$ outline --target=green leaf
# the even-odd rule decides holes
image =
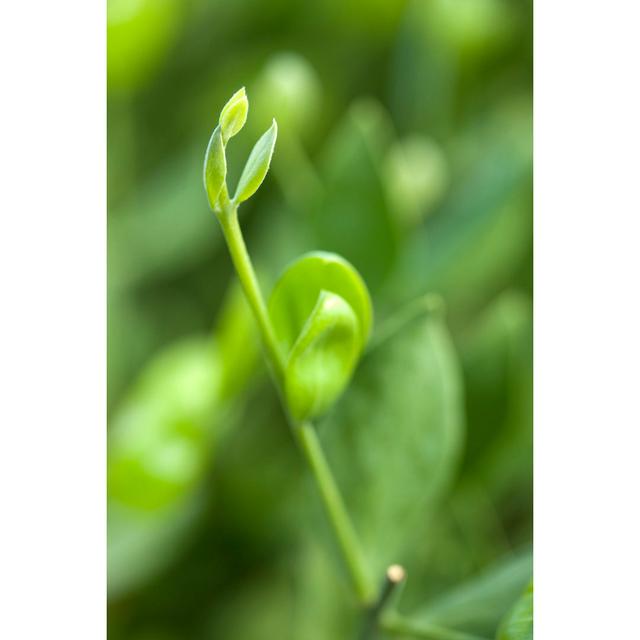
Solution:
[[[205,155],[203,178],[210,208],[215,209],[216,202],[223,186],[226,176],[227,169],[225,152],[220,124],[214,130],[209,142]]]
[[[405,323],[376,344],[368,353],[356,373],[347,393],[319,427],[319,432],[372,567],[376,575],[382,577],[387,567],[394,562],[404,563],[411,559],[414,545],[424,543],[424,528],[430,510],[448,488],[460,454],[462,430],[461,379],[457,361],[441,312],[435,309],[431,299],[422,299],[420,312],[410,314]]]
[[[286,370],[285,389],[288,405],[294,417],[300,420],[323,413],[343,391],[351,376],[361,350],[358,320],[353,310],[345,300],[338,295],[321,290],[315,307],[311,313],[289,355]]]
[[[414,621],[454,628],[473,633],[493,635],[499,622],[530,579],[532,570],[532,558],[530,550],[507,557],[497,562],[478,575],[459,585],[413,613],[411,617]]]
[[[220,375],[217,352],[208,336],[183,340],[167,348],[147,366],[131,392],[110,421],[108,436],[108,464],[107,471],[108,493],[108,587],[110,596],[120,596],[143,583],[169,564],[182,549],[190,529],[203,507],[201,481],[208,468],[220,424],[216,413]]]
[[[496,500],[510,496],[509,503],[531,504],[532,452],[532,312],[530,299],[517,291],[506,291],[496,298],[471,329],[460,341],[466,388],[466,407],[469,432],[465,454],[464,471],[473,486],[481,482]]]
[[[497,635],[497,640],[533,640],[533,581],[531,581],[520,598],[503,621]]]
[[[221,112],[219,122],[222,133],[222,140],[225,145],[229,139],[237,134],[243,127],[246,122],[248,110],[248,101],[244,86],[234,94],[223,108]]]
[[[443,295],[452,316],[467,315],[491,297],[511,284],[528,257],[531,244],[531,195],[530,190],[531,160],[499,140],[486,146],[486,155],[452,183],[446,198],[438,208],[409,239],[393,271],[385,285],[385,292],[393,302],[411,299],[427,292],[435,292]]]
[[[272,293],[269,306],[269,312],[282,347],[287,352],[291,349],[313,309],[322,290],[333,292],[342,297],[352,308],[359,321],[362,346],[366,343],[371,331],[373,316],[371,300],[365,283],[354,267],[342,257],[332,253],[316,251],[308,253],[297,259],[286,268],[276,284]]]
[[[245,201],[253,195],[260,186],[268,172],[276,141],[277,135],[277,124],[274,118],[272,125],[260,138],[252,150],[241,175],[234,198],[234,201],[238,204]]]
[[[288,267],[277,282],[269,301],[269,312],[280,347],[286,356],[286,372],[285,389],[290,410],[297,419],[318,415],[327,409],[346,387],[370,333],[372,321],[371,301],[365,284],[357,272],[348,262],[336,255],[322,252],[314,252],[302,256]]]
[[[217,356],[208,339],[191,339],[172,346],[150,364],[111,422],[108,445],[108,493],[110,498],[124,505],[145,511],[161,510],[178,501],[191,490],[203,473],[210,455],[214,433],[213,412],[217,401],[220,375]]]
[[[399,230],[397,222],[391,211],[380,166],[382,162],[390,133],[388,115],[376,101],[358,101],[349,111],[330,138],[322,154],[320,169],[325,188],[312,210],[310,217],[317,245],[341,255],[351,262],[363,276],[371,290],[375,291],[384,281],[396,260],[399,244]]]

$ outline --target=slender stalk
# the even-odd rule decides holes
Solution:
[[[382,619],[380,623],[380,628],[387,632],[395,635],[428,640],[486,640],[485,638],[446,628],[435,625],[425,624],[412,621],[396,613]]]
[[[328,518],[334,531],[360,601],[367,605],[373,597],[363,552],[333,475],[325,457],[315,429],[309,421],[298,424],[292,424],[294,434],[310,468],[322,500]],[[225,187],[221,196],[221,211],[218,215],[234,266],[244,292],[257,322],[268,360],[275,377],[276,385],[282,398],[283,396],[285,363],[274,332],[256,275],[246,248],[238,221],[237,208],[233,202],[229,200]]]
[[[365,560],[359,541],[330,468],[325,457],[314,426],[308,421],[294,427],[294,433],[314,476],[327,516],[332,525],[344,558],[348,567],[358,597],[362,604],[367,604],[372,600],[373,594]]]
[[[361,640],[368,640],[375,638],[379,625],[380,619],[384,611],[390,607],[392,603],[392,599],[396,600],[399,595],[400,588],[404,583],[406,576],[406,572],[402,566],[396,564],[390,566],[387,570],[383,584],[378,597],[374,604],[370,607],[364,622],[363,629],[361,635]]]
[[[237,274],[260,331],[263,344],[267,353],[269,363],[280,387],[282,386],[284,378],[284,360],[278,345],[277,339],[268,316],[267,308],[261,293],[260,287],[243,239],[238,220],[237,208],[230,203],[218,217],[220,221],[224,236]]]

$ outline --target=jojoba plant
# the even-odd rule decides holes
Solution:
[[[239,221],[239,207],[256,193],[268,173],[277,138],[276,120],[255,143],[233,192],[227,182],[227,147],[233,137],[239,133],[247,120],[248,100],[244,87],[234,94],[223,108],[206,150],[203,175],[208,201],[220,224],[236,273],[260,334],[264,354],[295,438],[310,470],[352,582],[353,589],[362,609],[361,638],[373,638],[382,632],[395,636],[461,640],[472,640],[476,637],[415,618],[409,618],[397,612],[398,587],[404,583],[406,574],[402,566],[386,562],[386,570],[377,575],[379,566],[371,561],[344,500],[317,431],[317,421],[333,408],[350,384],[371,335],[373,322],[372,302],[365,282],[353,265],[335,253],[315,251],[301,256],[284,269],[268,300],[264,296],[244,241]],[[457,445],[457,417],[447,410],[449,399],[458,401],[456,386],[439,381],[437,369],[448,356],[448,344],[441,334],[436,320],[421,326],[419,335],[432,342],[433,355],[416,363],[420,370],[436,365],[432,378],[443,399],[441,405],[432,410],[441,412],[444,439],[441,444],[454,450]],[[409,323],[425,314],[438,314],[439,305],[430,298],[413,305],[401,322]],[[350,452],[356,464],[365,470],[371,459],[357,459],[357,452]],[[402,507],[390,504],[389,513],[402,514]],[[367,530],[367,541],[376,538]],[[386,425],[372,424],[374,431]],[[381,536],[389,543],[393,536]],[[404,461],[395,459],[400,469]]]

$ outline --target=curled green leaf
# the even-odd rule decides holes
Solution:
[[[358,321],[352,309],[346,301],[337,294],[321,291],[316,305],[291,351],[288,358],[285,381],[285,390],[290,409],[294,416],[300,419],[323,413],[342,391],[350,377],[360,352],[359,346]]]
[[[210,208],[214,211],[219,196],[225,181],[227,168],[225,152],[220,124],[214,130],[210,139],[205,155],[204,167],[203,174],[204,184],[207,195]]]
[[[274,119],[270,128],[265,132],[254,146],[242,172],[234,197],[234,201],[239,204],[252,196],[260,186],[268,172],[276,141],[277,135],[277,123]]]
[[[363,280],[352,265],[338,255],[322,252],[305,254],[287,268],[274,288],[269,305],[269,311],[279,345],[286,357],[285,392],[289,409],[294,417],[300,420],[320,415],[329,408],[347,386],[371,331],[372,309],[369,294]]]
[[[230,99],[222,109],[219,122],[222,134],[222,141],[225,145],[229,139],[237,134],[242,128],[246,122],[248,110],[248,101],[244,86],[230,98]]]
[[[373,319],[371,299],[364,280],[352,265],[339,255],[328,252],[317,251],[305,254],[289,265],[275,286],[271,296],[269,311],[282,347],[287,353],[291,348],[315,305],[321,290],[337,293],[352,307],[358,319],[363,347],[370,335]]]

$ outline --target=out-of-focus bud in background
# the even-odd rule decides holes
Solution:
[[[255,88],[251,94],[251,107],[259,121],[275,117],[279,124],[280,130],[290,135],[294,132],[298,135],[304,135],[317,117],[322,107],[322,88],[317,74],[309,62],[302,56],[293,52],[284,52],[273,55],[266,63],[255,84]]]
[[[448,182],[448,168],[443,152],[434,140],[418,135],[413,135],[393,144],[386,157],[384,165],[385,182],[389,195],[393,212],[399,217],[401,225],[410,228],[415,226],[432,211],[445,192]]]

